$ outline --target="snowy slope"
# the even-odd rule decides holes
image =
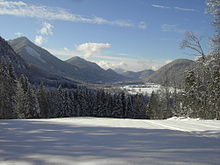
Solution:
[[[45,164],[65,165],[80,164],[147,164],[160,165],[173,164],[188,165],[192,164],[197,165],[208,165],[212,164],[216,165],[220,163],[220,121],[212,120],[182,119],[176,118],[172,118],[168,120],[144,120],[122,119],[96,118],[64,118],[60,119],[42,119],[20,120],[0,120],[0,164],[38,165]]]

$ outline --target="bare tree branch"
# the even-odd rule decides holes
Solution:
[[[198,37],[192,32],[186,32],[185,35],[185,39],[182,40],[180,44],[180,46],[182,49],[186,49],[187,48],[192,50],[196,52],[197,52],[197,56],[202,56],[203,62],[205,59],[205,54],[201,45],[201,39]]]

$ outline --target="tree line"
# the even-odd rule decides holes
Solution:
[[[175,113],[176,101],[175,95],[171,92],[167,95],[162,96],[162,91],[160,95],[157,93],[152,93],[151,97],[141,94],[133,95],[129,95],[122,92],[111,93],[100,89],[99,90],[91,89],[81,86],[76,86],[75,88],[67,89],[60,87],[56,89],[55,88],[51,89],[47,88],[42,84],[38,86],[31,85],[26,77],[22,75],[18,78],[11,64],[0,61],[0,80],[1,78],[0,87],[0,119],[10,119],[17,118],[21,119],[26,118],[44,118],[67,117],[85,116],[102,117],[127,118],[152,119],[164,119],[173,116]]]

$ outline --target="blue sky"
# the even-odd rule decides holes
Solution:
[[[192,59],[195,57],[188,55],[188,50],[183,50],[179,48],[179,43],[184,37],[184,31],[192,31],[199,35],[204,37],[203,41],[204,47],[208,50],[206,43],[213,33],[213,29],[210,24],[212,17],[204,12],[207,7],[204,0],[61,0],[28,0],[12,1],[0,0],[0,35],[7,39],[13,39],[20,36],[25,36],[40,46],[43,47],[64,61],[76,55],[97,63],[104,68],[119,68],[136,71],[147,69],[156,69],[168,62],[178,58],[187,58]]]

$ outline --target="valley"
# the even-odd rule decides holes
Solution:
[[[178,0],[167,1],[155,0],[105,0],[67,0],[63,1],[55,0],[0,0],[0,157],[0,165],[149,165],[219,165],[220,161],[220,38],[220,0],[197,1],[187,0],[182,1]]]

